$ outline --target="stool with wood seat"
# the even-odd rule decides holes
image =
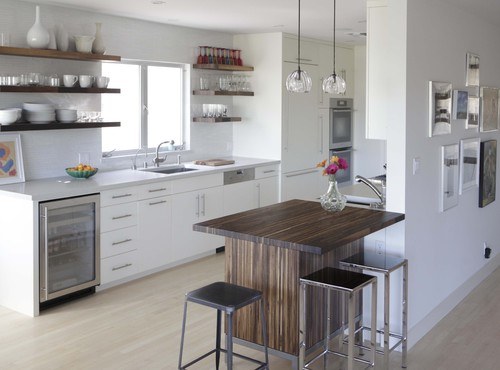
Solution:
[[[211,284],[187,293],[185,299],[180,350],[178,369],[185,369],[207,357],[215,352],[216,369],[219,369],[220,353],[222,352],[227,354],[227,370],[233,370],[233,356],[258,364],[258,367],[254,370],[263,369],[268,369],[268,356],[264,298],[260,291],[241,286],[223,282],[216,282]],[[187,306],[188,302],[195,303],[217,309],[216,348],[198,357],[185,365],[182,365],[183,350],[185,330],[187,315]],[[260,301],[261,322],[262,326],[262,336],[265,359],[264,362],[239,354],[233,352],[233,316],[234,312],[241,308],[258,301]],[[226,315],[227,319],[227,326],[226,349],[221,349],[221,314],[223,311]]]
[[[389,365],[389,353],[401,344],[402,356],[402,367],[407,368],[407,323],[408,287],[408,263],[407,259],[366,251],[354,255],[339,262],[341,267],[345,267],[352,268],[360,272],[364,270],[371,271],[384,274],[384,326],[383,330],[372,330],[372,333],[377,332],[384,335],[383,344],[383,350],[377,349],[377,353],[384,355],[384,364],[387,369]],[[399,268],[403,268],[402,305],[402,334],[397,334],[390,331],[390,274]],[[391,347],[389,341],[390,337],[396,338],[397,342]],[[360,329],[371,330],[368,326]]]
[[[373,367],[375,360],[375,332],[372,333],[369,349],[371,350],[371,356],[370,361],[354,356],[355,312],[357,295],[362,292],[363,288],[371,284],[372,294],[371,305],[372,325],[376,324],[377,292],[377,278],[373,276],[335,268],[327,267],[301,278],[300,279],[299,331],[299,370],[309,369],[309,366],[317,360],[329,354],[341,356],[347,358],[348,370],[353,370],[355,360],[369,365]],[[306,313],[307,291],[307,286],[313,286],[325,289],[326,293],[325,328],[322,352],[306,363],[306,315],[314,315],[314,312]],[[347,354],[337,351],[330,350],[329,343],[329,338],[332,331],[330,325],[332,320],[328,317],[330,314],[331,296],[330,295],[332,291],[340,293],[342,295],[346,295],[348,299],[348,349]]]

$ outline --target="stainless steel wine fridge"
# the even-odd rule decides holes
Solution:
[[[67,298],[71,298],[80,294],[92,293],[100,282],[100,237],[99,194],[93,194],[84,196],[44,202],[39,204],[40,218],[40,249],[39,253],[40,261],[40,308],[42,309]]]

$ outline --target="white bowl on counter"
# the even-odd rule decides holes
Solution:
[[[16,122],[17,121],[21,118],[21,114],[22,110],[19,108],[3,108],[5,109],[0,109],[0,124],[3,125],[9,125]]]

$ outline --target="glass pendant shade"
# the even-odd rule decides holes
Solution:
[[[287,78],[286,83],[286,87],[289,92],[301,93],[305,93],[310,92],[312,85],[312,80],[308,73],[303,70],[299,69],[292,72]]]
[[[325,93],[334,94],[341,94],[345,93],[346,89],[346,83],[344,79],[340,76],[333,73],[325,79],[323,81],[322,88]]]

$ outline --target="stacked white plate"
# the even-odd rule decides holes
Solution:
[[[27,121],[31,123],[38,124],[54,122],[56,117],[55,109],[53,104],[37,103],[23,103],[23,113],[24,117]]]
[[[56,118],[58,122],[65,123],[69,123],[76,122],[77,120],[77,110],[73,109],[56,109]]]

